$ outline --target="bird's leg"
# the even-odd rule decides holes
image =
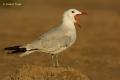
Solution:
[[[55,66],[58,67],[59,66],[58,55],[59,54],[55,54],[55,59],[56,63],[55,61]]]
[[[54,67],[58,67],[59,66],[58,59],[58,55],[56,54],[52,54],[51,56],[52,60],[52,63]]]
[[[52,54],[51,55],[52,66],[55,66],[54,56],[56,55]]]

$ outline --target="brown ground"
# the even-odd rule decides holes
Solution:
[[[44,0],[27,0],[23,1],[23,6],[20,7],[20,6],[8,8],[0,8],[0,50],[1,48],[0,55],[0,80],[3,80],[6,76],[20,67],[21,65],[26,64],[30,64],[44,66],[50,66],[51,64],[50,57],[48,54],[40,53],[32,54],[28,56],[21,58],[20,58],[16,55],[10,55],[6,54],[3,50],[4,47],[14,45],[22,44],[27,43],[35,39],[42,33],[43,33],[48,30],[59,22],[61,18],[61,14],[67,9],[70,8],[74,8],[78,9],[82,11],[85,11],[89,14],[86,16],[82,16],[81,19],[81,23],[82,29],[77,28],[77,34],[78,34],[76,43],[70,48],[62,53],[60,54],[59,59],[61,66],[70,66],[78,70],[87,75],[93,80],[120,80],[120,36],[119,38],[120,32],[120,4],[119,6],[120,1],[118,0],[98,0],[100,1],[94,0],[85,0],[87,1],[81,0],[48,0],[50,1]]]

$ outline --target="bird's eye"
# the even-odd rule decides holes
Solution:
[[[72,13],[75,13],[73,10]]]

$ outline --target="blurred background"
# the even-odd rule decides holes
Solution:
[[[6,54],[3,50],[4,47],[11,46],[28,43],[35,39],[40,35],[56,25],[61,21],[63,12],[68,9],[73,8],[77,9],[81,11],[87,12],[89,14],[86,16],[81,16],[81,24],[82,28],[80,29],[76,27],[77,29],[77,40],[75,44],[70,48],[60,54],[59,59],[61,66],[69,66],[74,68],[89,76],[92,80],[120,80],[120,35],[120,1],[118,0],[98,0],[100,1],[94,0],[41,0],[0,0],[0,50],[1,48],[0,55],[0,80],[5,80],[4,78],[14,71],[22,65],[25,64],[31,64],[43,66],[50,66],[51,64],[50,56],[49,54],[39,53],[32,54],[28,56],[21,58],[20,59],[18,55],[10,55]]]

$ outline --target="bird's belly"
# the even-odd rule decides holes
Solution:
[[[69,46],[69,47],[73,45],[71,44],[74,44],[76,40],[76,32],[71,32],[73,33],[69,33],[67,34],[71,39]]]
[[[56,54],[61,52],[72,46],[75,42],[76,40],[76,33],[73,37],[73,35],[69,37],[71,37],[70,43],[69,41],[69,45],[68,43],[67,45],[56,50],[52,52],[52,54]]]
[[[73,42],[72,42],[66,46],[59,48],[56,50],[48,53],[54,54],[57,54],[63,51],[72,46],[72,43],[73,45],[75,41]]]

